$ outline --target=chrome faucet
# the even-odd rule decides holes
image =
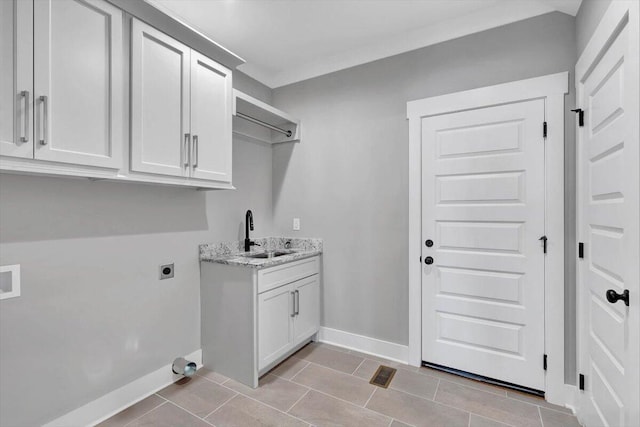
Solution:
[[[249,232],[254,230],[253,219],[253,215],[251,210],[247,210],[245,216],[245,230],[244,251],[249,252],[251,247],[257,244],[251,241],[250,238]]]

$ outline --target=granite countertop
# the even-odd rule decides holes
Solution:
[[[257,245],[252,247],[251,252],[244,252],[244,241],[221,242],[205,244],[200,245],[200,262],[209,262],[260,269],[282,264],[318,255],[322,253],[322,239],[314,238],[302,238],[268,237],[269,238],[252,239]],[[249,254],[255,254],[274,251],[279,251],[292,252],[281,256],[270,258],[252,258],[245,256]]]

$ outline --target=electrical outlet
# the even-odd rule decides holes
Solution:
[[[300,218],[293,218],[293,230],[298,231],[300,230]]]
[[[174,277],[174,265],[175,264],[171,263],[169,264],[161,265],[160,268],[160,280],[168,279]]]

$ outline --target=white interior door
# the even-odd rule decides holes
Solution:
[[[541,238],[545,233],[544,127],[545,105],[542,99],[422,118],[422,254],[423,258],[422,291],[422,356],[424,361],[540,390],[545,388],[543,364],[544,346],[544,256]],[[427,266],[428,256],[434,262]]]
[[[193,143],[191,167],[191,177],[226,182],[231,182],[232,158],[232,73],[227,68],[192,50],[191,57],[191,128]]]
[[[36,130],[35,159],[120,169],[122,164],[122,112],[124,108],[122,92],[122,11],[103,0],[34,0],[34,83],[36,114]]]
[[[131,64],[131,169],[135,171],[176,176],[188,176],[189,161],[190,83],[190,55],[191,49],[152,27],[133,18],[131,41],[132,47]]]
[[[580,300],[579,339],[580,374],[584,375],[584,391],[580,392],[578,416],[586,426],[640,426],[639,344],[640,322],[638,305],[640,244],[639,193],[639,153],[638,122],[639,118],[638,61],[638,2],[613,2],[576,68],[578,104],[585,112],[584,127],[578,127],[578,236],[584,247],[584,258],[578,260],[578,287]],[[608,292],[622,295],[628,291],[630,305],[607,297]]]
[[[28,158],[33,158],[33,6],[32,2],[13,0],[0,1],[0,73],[1,77],[0,82],[0,155]]]

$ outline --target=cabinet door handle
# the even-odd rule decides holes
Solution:
[[[29,91],[21,91],[21,95],[25,102],[24,105],[24,135],[20,137],[20,142],[29,142],[29,124],[30,120],[29,115],[29,106],[30,102],[29,100],[30,96]]]
[[[194,152],[193,156],[194,160],[193,162],[193,166],[194,170],[198,165],[199,155],[198,135],[193,135],[193,152]]]
[[[41,102],[43,106],[43,117],[42,138],[38,141],[42,145],[47,145],[47,138],[48,120],[47,115],[48,117],[48,97],[43,95],[43,96],[38,97]]]
[[[290,293],[292,297],[292,312],[290,315],[290,317],[294,317],[296,316],[295,307],[296,301],[295,292],[290,292]]]
[[[189,133],[185,133],[184,139],[183,154],[184,163],[184,167],[188,168],[190,163],[190,154],[189,143],[190,135]]]
[[[299,290],[295,290],[295,314],[296,316],[299,315],[299,308],[300,310],[299,301]]]

